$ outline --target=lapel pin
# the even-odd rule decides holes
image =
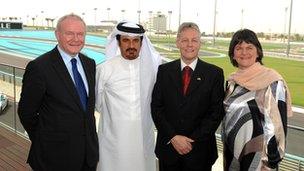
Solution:
[[[198,76],[197,81],[201,81],[201,78],[199,77]]]

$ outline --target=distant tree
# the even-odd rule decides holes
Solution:
[[[302,41],[303,39],[304,38],[299,35],[301,34],[296,33],[294,36],[294,40],[297,41]]]
[[[283,34],[281,34],[277,37],[280,38],[281,41],[285,39],[285,35]]]
[[[266,40],[270,40],[271,38],[271,36],[270,35],[266,35],[265,38]]]
[[[257,35],[258,37],[263,38],[265,37],[265,34],[262,32],[258,32]]]
[[[33,26],[35,26],[35,19],[37,18],[33,17],[32,16]]]
[[[231,38],[233,36],[234,32],[228,32],[227,34],[226,32],[226,37],[229,38]]]
[[[55,19],[54,18],[50,18],[50,20],[52,24],[51,25],[53,29],[54,26],[54,21]]]
[[[47,27],[49,27],[49,24],[50,18],[45,18],[45,19],[47,23]]]

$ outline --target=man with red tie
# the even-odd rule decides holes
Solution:
[[[198,26],[195,23],[187,22],[180,25],[178,30],[176,44],[180,51],[181,58],[177,60],[159,66],[156,82],[153,89],[151,107],[153,120],[158,131],[156,146],[155,152],[159,160],[159,171],[206,171],[211,169],[218,156],[217,151],[215,133],[220,123],[223,116],[224,79],[223,70],[216,66],[207,63],[199,59],[198,56],[201,44],[200,37],[201,34]]]

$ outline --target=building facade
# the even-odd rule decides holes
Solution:
[[[23,24],[22,22],[8,21],[0,21],[0,29],[23,29]]]

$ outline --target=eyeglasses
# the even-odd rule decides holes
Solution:
[[[64,35],[70,39],[76,38],[75,37],[79,39],[83,39],[85,37],[85,33],[84,32],[80,32],[74,33],[76,32],[66,31],[68,32],[64,32]]]

